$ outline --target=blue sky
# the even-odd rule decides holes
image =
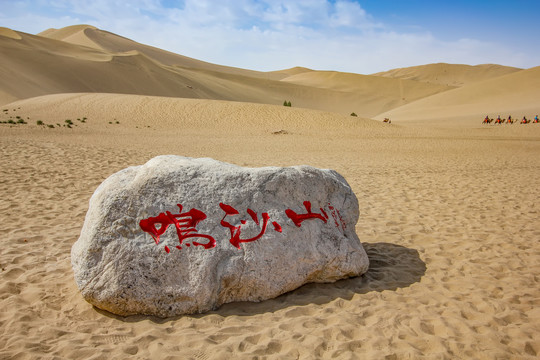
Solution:
[[[0,26],[35,34],[52,27],[57,28],[77,24],[90,24],[133,40],[208,62],[257,70],[268,71],[300,66],[321,70],[335,70],[367,74],[397,68],[439,62],[470,64],[492,63],[527,68],[540,65],[540,0],[486,1],[464,0],[441,1],[433,0],[305,0],[291,1],[243,0],[144,0],[129,1],[109,0],[0,0]]]

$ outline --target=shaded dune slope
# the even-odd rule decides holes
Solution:
[[[39,34],[39,35],[69,42],[73,44],[93,47],[109,53],[120,53],[132,51],[136,51],[145,55],[163,65],[182,67],[206,70],[219,71],[224,73],[242,75],[261,78],[275,78],[275,76],[262,72],[224,66],[210,63],[188,57],[136,42],[132,40],[107,31],[101,30],[89,25],[75,25],[60,29],[49,29]]]

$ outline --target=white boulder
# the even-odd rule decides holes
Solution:
[[[357,198],[343,177],[334,171],[317,169],[310,166],[245,168],[209,159],[195,159],[176,156],[159,156],[140,166],[130,167],[112,175],[101,184],[92,196],[80,237],[72,248],[71,258],[76,282],[84,298],[96,307],[121,315],[144,314],[164,317],[208,311],[232,301],[259,301],[276,297],[310,282],[331,282],[344,278],[361,275],[368,270],[368,258],[355,232],[355,227],[359,214]]]

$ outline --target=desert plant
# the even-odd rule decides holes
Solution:
[[[39,125],[44,125],[43,121],[39,120],[37,120],[36,124]]]
[[[46,126],[49,128],[54,128],[54,125],[50,124]]]
[[[349,115],[352,116],[357,117],[357,114],[353,112]]]
[[[73,124],[72,120],[68,119],[66,119],[65,122],[66,124],[71,125]]]

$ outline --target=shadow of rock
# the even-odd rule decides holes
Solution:
[[[334,283],[318,283],[307,284],[297,289],[273,299],[266,300],[259,303],[247,302],[236,302],[222,305],[219,309],[202,314],[185,315],[194,318],[202,318],[211,314],[221,316],[248,316],[275,311],[293,306],[301,306],[311,304],[325,304],[339,298],[349,300],[356,294],[363,294],[374,291],[394,290],[406,287],[420,281],[426,270],[426,265],[420,258],[417,250],[390,243],[362,243],[371,262],[367,273],[358,277],[341,280]],[[101,314],[126,322],[137,322],[143,320],[148,320],[158,323],[162,323],[180,318],[182,316],[163,319],[151,316],[138,315],[126,317],[121,317],[99,309],[95,308]]]
[[[311,283],[276,298],[267,300],[260,303],[240,302],[225,304],[215,311],[210,312],[207,314],[217,314],[223,316],[237,315],[246,316],[279,310],[291,306],[299,306],[311,304],[325,304],[339,298],[349,300],[356,294],[363,294],[374,291],[394,290],[406,287],[420,281],[426,270],[426,265],[420,258],[417,250],[390,243],[362,243],[371,262],[368,270],[363,276],[341,280],[334,283]],[[202,317],[206,314],[199,314],[192,317]]]

